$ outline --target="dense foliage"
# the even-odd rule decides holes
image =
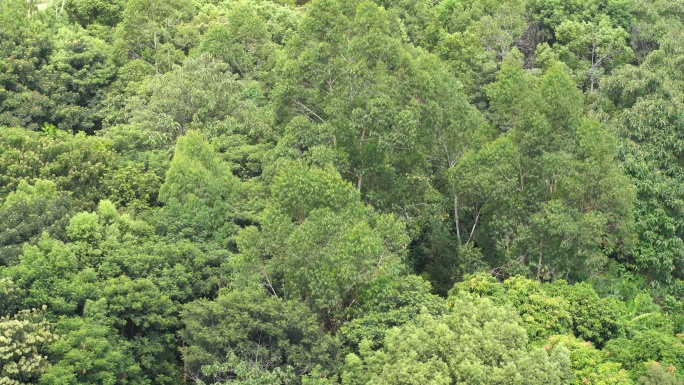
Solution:
[[[0,384],[49,384],[436,385],[684,385],[684,71],[684,2],[657,0],[0,0]]]

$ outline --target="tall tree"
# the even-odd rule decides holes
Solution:
[[[637,241],[633,255],[626,256],[623,261],[632,269],[644,275],[654,286],[669,285],[682,276],[681,263],[684,257],[682,244],[684,224],[680,220],[682,211],[680,186],[683,176],[684,155],[682,151],[681,108],[683,104],[679,90],[684,79],[676,64],[681,58],[680,50],[682,46],[677,27],[658,39],[660,48],[651,52],[640,66],[625,66],[604,79],[601,90],[611,103],[606,105],[605,111],[613,114],[607,117],[616,128],[620,141],[620,157],[634,184],[637,195],[635,210]]]
[[[453,177],[457,187],[464,195],[465,214],[470,216],[466,223],[470,230],[468,239],[485,250],[483,254],[491,256],[490,266],[505,274],[532,273],[540,280],[564,277],[579,279],[603,266],[607,256],[628,252],[633,222],[631,211],[633,195],[629,182],[615,162],[616,143],[597,122],[582,114],[582,94],[559,65],[550,68],[539,81],[525,73],[514,56],[506,61],[499,75],[499,80],[489,91],[494,120],[503,134],[479,151],[470,153],[454,170]]]
[[[215,238],[226,242],[226,238],[235,233],[234,210],[240,199],[240,182],[230,171],[225,164],[218,159],[212,147],[199,134],[192,132],[177,141],[176,150],[164,182],[160,189],[159,198],[165,205],[160,214],[165,231],[171,238],[185,238],[193,240],[201,240]]]
[[[236,261],[236,279],[249,282],[255,279],[275,296],[282,296],[287,299],[300,299],[308,303],[313,310],[320,314],[326,328],[336,330],[348,316],[349,309],[357,305],[363,293],[380,278],[396,276],[402,272],[401,259],[405,252],[408,241],[402,225],[393,215],[378,214],[360,202],[358,191],[342,179],[335,170],[312,168],[294,162],[284,169],[273,182],[271,190],[273,199],[263,214],[260,230],[250,226],[240,233],[238,244],[241,254]]]
[[[182,60],[183,54],[180,48],[188,49],[190,47],[179,47],[173,42],[177,34],[179,25],[193,18],[195,11],[195,5],[192,1],[184,0],[165,1],[157,0],[135,0],[127,3],[123,11],[121,22],[117,25],[116,40],[118,48],[126,58],[142,60],[154,69],[155,73],[162,73],[171,69],[172,65]]]
[[[327,154],[342,175],[354,184],[366,201],[379,208],[411,216],[420,216],[414,209],[424,203],[435,190],[429,178],[433,154],[441,161],[444,153],[441,147],[433,152],[435,143],[462,145],[459,141],[439,140],[440,133],[452,138],[466,138],[481,125],[476,113],[468,104],[457,83],[432,56],[405,46],[399,37],[401,27],[386,11],[374,4],[364,1],[343,2],[331,0],[313,2],[296,35],[289,41],[285,51],[285,59],[281,67],[282,79],[275,91],[278,119],[288,129],[305,129],[304,125],[295,126],[295,116],[302,116],[310,120],[320,134],[316,148],[306,148],[304,143],[295,143],[314,164],[321,162],[320,156]],[[456,159],[460,150],[458,146],[447,150],[447,156]],[[332,155],[321,149],[332,149]]]

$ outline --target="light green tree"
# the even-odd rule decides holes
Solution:
[[[570,352],[570,358],[572,369],[575,375],[572,385],[605,385],[609,384],[622,385],[630,385],[634,384],[627,371],[621,367],[618,363],[606,361],[604,353],[594,347],[590,343],[566,336],[554,336],[549,339],[547,346],[556,347],[561,346],[567,348]]]
[[[383,347],[375,351],[371,350],[368,341],[361,346],[360,356],[353,354],[347,355],[341,382],[346,385],[365,384],[496,384],[510,382],[522,384],[569,384],[573,376],[567,350],[563,348],[552,349],[548,352],[543,348],[528,348],[527,332],[519,323],[519,316],[508,308],[495,306],[490,300],[462,294],[450,299],[451,309],[441,317],[424,313],[419,316],[415,323],[391,329],[386,334]]]
[[[35,309],[20,311],[13,316],[0,316],[0,383],[10,385],[17,385],[35,383],[42,374],[49,369],[51,365],[46,354],[47,346],[58,340],[59,336],[53,331],[53,326],[45,317],[43,311]]]

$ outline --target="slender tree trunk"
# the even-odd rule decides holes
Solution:
[[[458,196],[455,192],[454,195],[454,218],[456,229],[457,236],[459,244],[460,246],[462,243],[460,231],[460,221],[458,207]]]
[[[482,210],[486,204],[487,203],[483,203],[483,204],[477,212],[474,217],[474,223],[471,229],[468,240],[467,239],[466,245],[470,243],[472,241],[480,216]]]
[[[590,92],[594,93],[595,85],[597,82],[597,78],[596,74],[597,68],[599,68],[603,61],[609,57],[613,53],[607,53],[599,58],[596,52],[596,42],[592,43],[591,56],[590,81]],[[621,51],[617,49],[614,53]]]
[[[363,162],[363,148],[365,140],[366,132],[366,128],[364,127],[362,131],[359,145],[360,145],[359,152],[361,159],[362,164]],[[358,177],[357,184],[357,189],[360,193],[361,192],[362,180],[362,173],[360,173]]]
[[[158,40],[157,33],[158,32],[154,31],[153,37],[154,41],[153,39],[154,50],[156,51],[157,50],[157,46]],[[155,54],[154,65],[155,69],[155,73],[158,75],[159,73],[157,57]]]
[[[540,241],[538,255],[537,277],[537,280],[541,282],[542,266],[542,259],[543,255],[542,250],[543,243],[544,242]]]

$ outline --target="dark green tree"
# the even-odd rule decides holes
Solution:
[[[160,214],[166,234],[173,238],[186,238],[192,240],[199,240],[211,238],[222,239],[225,243],[227,237],[234,235],[237,229],[233,220],[236,216],[235,209],[241,197],[240,181],[231,173],[226,164],[220,161],[211,146],[198,133],[191,133],[177,141],[175,153],[164,182],[160,188],[159,199],[165,205]]]
[[[319,366],[332,370],[338,347],[334,339],[324,334],[315,315],[302,303],[278,298],[261,289],[251,290],[238,289],[222,292],[215,301],[199,300],[186,305],[181,317],[185,325],[182,335],[184,343],[183,353],[188,379],[220,383],[245,380],[244,364],[251,368],[247,371],[292,372],[299,377]]]

